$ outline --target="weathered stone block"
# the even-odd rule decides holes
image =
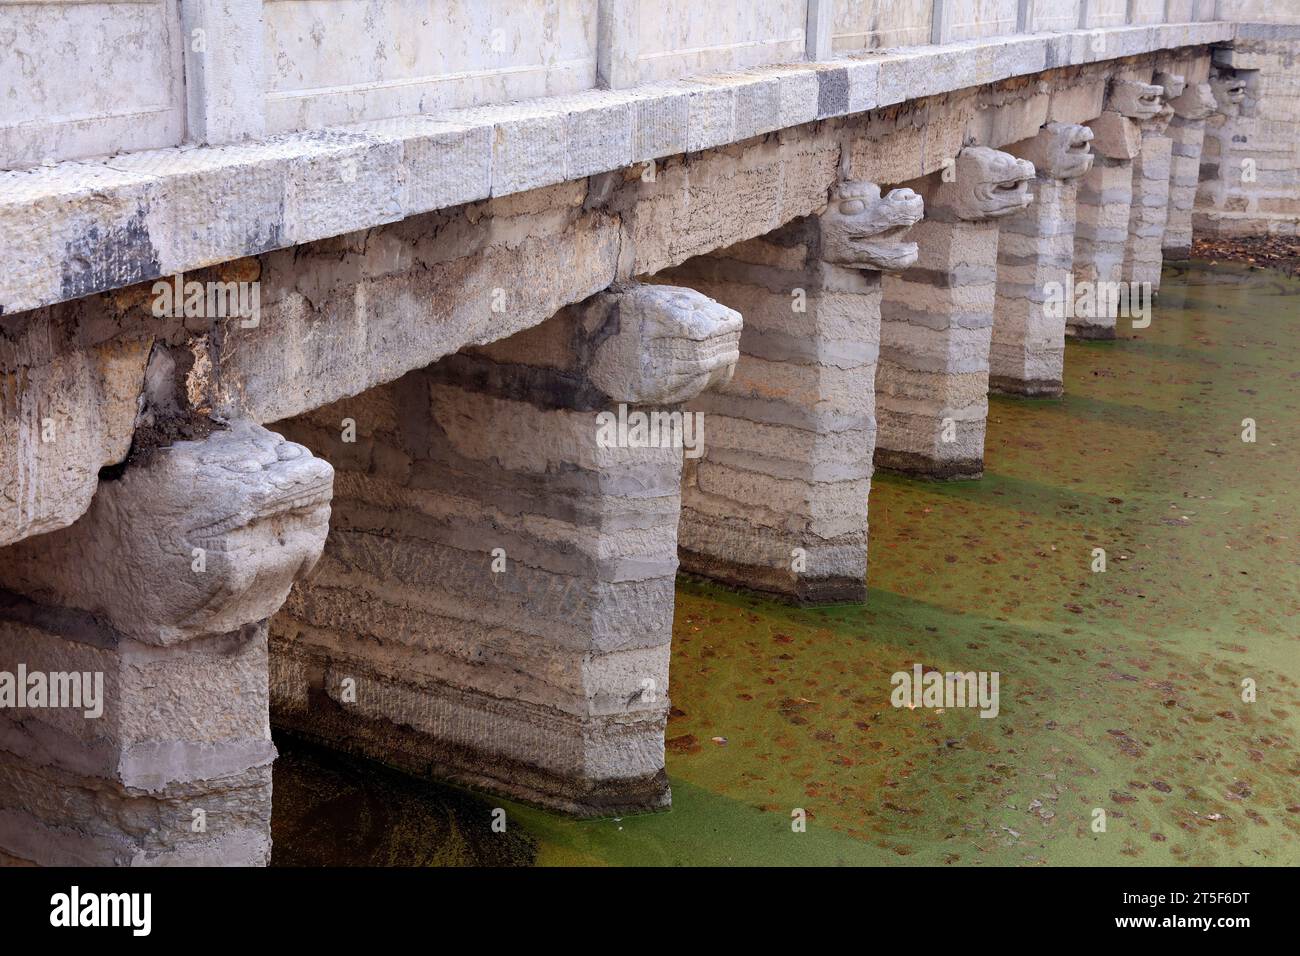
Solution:
[[[9,357],[0,366],[0,480],[0,547],[34,534],[42,534],[71,524],[87,509],[97,486],[100,468],[120,462],[129,450],[151,342],[147,339],[114,340],[84,349],[58,342],[49,312],[35,312],[7,321],[0,333],[0,343]]]
[[[1085,283],[1093,290],[1092,305],[1081,314],[1070,314],[1067,319],[1067,333],[1085,338],[1113,338],[1116,333],[1116,299],[1096,296],[1096,292],[1116,287],[1121,279],[1132,203],[1133,175],[1131,162],[1099,157],[1096,163],[1080,182],[1077,204],[1073,274],[1076,283]]]
[[[0,707],[0,845],[17,857],[54,865],[265,864],[270,852],[270,765],[275,756],[267,716],[267,618],[278,608],[294,577],[311,568],[325,540],[332,476],[331,467],[260,427],[243,422],[202,440],[179,442],[127,467],[122,477],[103,483],[86,515],[67,527],[0,550],[0,666],[7,676],[42,674],[52,694],[41,702],[29,696]]]

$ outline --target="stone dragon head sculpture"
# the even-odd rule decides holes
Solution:
[[[1111,81],[1106,100],[1106,109],[1138,121],[1152,120],[1162,111],[1164,90],[1161,86],[1133,81],[1116,79]]]
[[[1089,146],[1094,137],[1093,131],[1084,125],[1052,122],[1042,127],[1039,133],[1018,148],[1017,154],[1032,163],[1038,176],[1056,179],[1073,179],[1084,175],[1092,168],[1094,157]]]
[[[240,421],[201,440],[179,442],[156,451],[148,462],[127,468],[120,480],[102,481],[88,512],[67,528],[20,542],[14,549],[17,563],[0,569],[5,585],[36,599],[86,610],[109,621],[118,630],[145,643],[170,645],[202,635],[227,633],[269,617],[281,606],[295,578],[311,569],[321,552],[327,534],[334,469],[303,447],[248,421]],[[24,562],[44,568],[40,574],[23,581]]]
[[[1239,115],[1241,104],[1246,100],[1247,86],[1245,79],[1233,73],[1219,72],[1211,76],[1209,83],[1218,111],[1227,115]]]
[[[614,401],[632,404],[674,404],[689,400],[707,388],[725,385],[731,378],[738,360],[742,319],[739,313],[691,289],[665,285],[633,283],[613,287],[589,301],[586,323],[597,339],[586,373],[592,383]]]
[[[1187,86],[1185,76],[1158,70],[1153,77],[1153,84],[1162,88],[1162,98],[1166,103],[1182,95]]]
[[[981,146],[969,146],[962,149],[955,160],[955,174],[951,181],[942,181],[935,195],[933,205],[962,220],[975,221],[1004,217],[1025,208],[1033,200],[1028,186],[1036,172],[1033,163],[999,150]]]
[[[923,199],[911,189],[894,189],[882,197],[879,185],[865,181],[841,181],[833,187],[827,209],[821,216],[822,256],[825,261],[850,268],[898,271],[913,265],[919,256],[917,244],[903,239],[908,230],[923,217]]]
[[[1216,99],[1209,83],[1188,84],[1181,94],[1169,101],[1169,105],[1177,116],[1191,120],[1206,119],[1217,111]]]

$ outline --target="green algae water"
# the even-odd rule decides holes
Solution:
[[[668,813],[579,822],[500,800],[428,784],[283,740],[274,778],[274,863],[307,865],[1076,864],[1299,864],[1300,852],[1300,282],[1273,273],[1197,265],[1167,270],[1149,329],[1122,329],[1116,342],[1068,344],[1064,400],[991,399],[983,480],[933,484],[877,474],[870,497],[870,593],[866,606],[801,609],[695,582],[679,582],[673,640],[667,754],[674,804]],[[976,710],[891,707],[891,675],[920,663],[925,670],[999,672],[1000,714],[983,720]],[[490,828],[494,806],[507,810],[506,833]],[[1092,571],[1096,547],[1106,550],[1106,572]],[[1255,442],[1242,441],[1244,419],[1255,422]],[[791,826],[797,809],[807,818],[804,833]]]

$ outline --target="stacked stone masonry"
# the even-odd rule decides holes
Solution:
[[[835,187],[825,214],[800,219],[764,237],[701,257],[661,274],[665,281],[686,283],[744,314],[740,362],[732,382],[700,397],[689,407],[703,414],[708,427],[703,457],[686,460],[679,546],[684,569],[735,585],[760,589],[807,603],[855,602],[865,599],[868,497],[876,442],[875,387],[880,328],[881,272],[905,269],[917,258],[916,244],[905,241],[905,232],[922,217],[922,200],[910,190],[895,190],[884,196],[875,183],[845,182]]]
[[[322,452],[338,471],[335,511],[324,559],[313,579],[297,587],[272,631],[272,699],[276,723],[308,738],[428,776],[494,790],[578,815],[612,814],[668,804],[663,750],[683,446],[618,442],[617,426],[645,413],[683,424],[681,404],[729,378],[738,356],[740,316],[694,291],[664,286],[633,285],[597,296],[520,335],[442,361],[354,399],[340,401],[278,427]]]
[[[950,168],[914,183],[925,200],[926,218],[912,230],[920,252],[914,268],[885,280],[881,316],[881,348],[876,380],[878,431],[875,465],[933,478],[973,478],[982,475],[991,343],[998,272],[999,220],[1025,209],[1031,201],[1029,183],[1036,173],[1032,163],[988,147],[963,147]]]
[[[1049,287],[1158,281],[1163,257],[1186,255],[1196,232],[1295,232],[1297,204],[1293,58],[1300,32],[1288,26],[1207,22],[1034,34],[892,51],[245,140],[0,171],[0,237],[10,263],[0,293],[0,671],[102,673],[104,712],[0,708],[0,855],[50,864],[266,863],[269,850],[271,726],[403,769],[586,816],[658,808],[670,801],[663,746],[676,569],[808,603],[866,599],[869,485],[876,466],[941,480],[981,475],[989,394],[1060,395],[1066,336],[1112,338],[1119,329],[1114,303],[1082,315],[1048,308]],[[256,314],[158,309],[157,278],[257,287]],[[646,445],[627,430],[639,414],[682,440]],[[193,209],[211,210],[209,226],[193,229]]]
[[[1161,110],[1154,117],[1141,122],[1141,144],[1133,162],[1133,184],[1130,217],[1121,280],[1127,283],[1143,283],[1155,290],[1159,288],[1164,234],[1167,226],[1171,181],[1172,140],[1167,131],[1174,112],[1168,102],[1183,93],[1187,81],[1180,75],[1157,72],[1152,87],[1160,89]]]
[[[1029,206],[1004,218],[1000,224],[995,311],[989,359],[991,391],[1029,396],[1057,396],[1062,392],[1065,343],[1065,310],[1051,300],[1052,295],[1063,295],[1072,275],[1078,180],[1092,169],[1091,129],[1078,124],[1048,123],[1036,136],[1008,147],[1008,151],[1031,162],[1035,167],[1034,200]]]

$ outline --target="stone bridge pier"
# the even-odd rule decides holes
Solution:
[[[989,383],[991,391],[1024,396],[1058,396],[1062,390],[1066,324],[1064,302],[1072,271],[1078,180],[1091,169],[1094,159],[1089,147],[1094,133],[1084,125],[1053,122],[1044,125],[1037,135],[1007,147],[1007,151],[1034,164],[1033,203],[1001,220],[999,236],[995,312],[989,358]]]
[[[920,252],[915,267],[885,279],[881,318],[881,354],[875,383],[879,426],[875,459],[877,466],[929,478],[976,478],[982,475],[991,343],[998,273],[999,220],[1025,209],[1033,199],[1028,187],[1036,172],[1032,163],[989,147],[965,147],[951,165],[912,184],[925,200],[926,218],[912,230]]]
[[[1168,215],[1162,242],[1163,259],[1184,260],[1190,256],[1192,240],[1192,219],[1200,173],[1201,157],[1207,120],[1218,109],[1209,82],[1188,82],[1181,94],[1168,101],[1173,113],[1168,129],[1172,141]]]
[[[1067,334],[1084,339],[1108,339],[1116,336],[1117,303],[1112,297],[1096,293],[1121,282],[1133,202],[1133,162],[1142,147],[1141,130],[1134,120],[1154,117],[1159,110],[1159,88],[1129,80],[1112,81],[1102,115],[1088,124],[1094,135],[1092,147],[1096,157],[1093,167],[1083,177],[1078,191],[1073,273],[1075,284],[1086,284],[1087,298],[1079,297],[1088,306],[1078,309],[1068,308]]]
[[[333,469],[304,448],[247,421],[201,438],[177,442],[101,484],[87,512],[66,528],[26,539],[0,552],[0,639],[7,667],[17,660],[28,678],[25,699],[0,710],[0,849],[19,858],[54,865],[229,864],[262,865],[269,859],[272,760],[267,688],[268,620],[281,606],[293,581],[312,567],[325,543]],[[71,700],[55,697],[69,682],[75,691]]]
[[[1245,196],[1246,160],[1255,161],[1255,153],[1244,144],[1259,126],[1258,117],[1245,115],[1250,83],[1258,82],[1257,71],[1237,68],[1216,61],[1208,81],[1216,109],[1205,123],[1195,207],[1194,218],[1200,217],[1203,221],[1198,227],[1211,225],[1210,211],[1221,211],[1238,214],[1246,204]]]
[[[617,286],[505,340],[456,354],[396,381],[276,426],[324,455],[337,469],[334,515],[324,558],[310,581],[298,584],[271,631],[272,708],[277,725],[311,740],[427,776],[491,790],[578,815],[607,815],[668,805],[664,741],[683,457],[705,437],[683,405],[707,388],[726,385],[738,358],[741,315],[690,289],[632,283]]]
[[[881,272],[903,270],[916,260],[917,248],[905,235],[922,216],[923,200],[909,189],[894,190],[883,196],[875,183],[846,181],[834,187],[825,214],[799,219],[763,237],[723,249],[661,273],[662,280],[686,284],[740,311],[746,317],[736,374],[730,383],[697,398],[689,407],[703,414],[708,430],[702,458],[686,460],[679,546],[683,569],[731,584],[759,589],[804,603],[859,602],[865,598],[867,551],[867,503],[876,444],[875,389],[880,330]]]
[[[1162,265],[1162,243],[1167,222],[1171,174],[1172,140],[1167,131],[1173,112],[1166,101],[1182,94],[1187,84],[1184,75],[1156,71],[1153,83],[1136,93],[1137,108],[1145,112],[1152,101],[1157,111],[1139,122],[1141,143],[1133,162],[1133,181],[1130,214],[1121,275],[1121,282],[1146,284],[1153,292],[1158,290]]]

